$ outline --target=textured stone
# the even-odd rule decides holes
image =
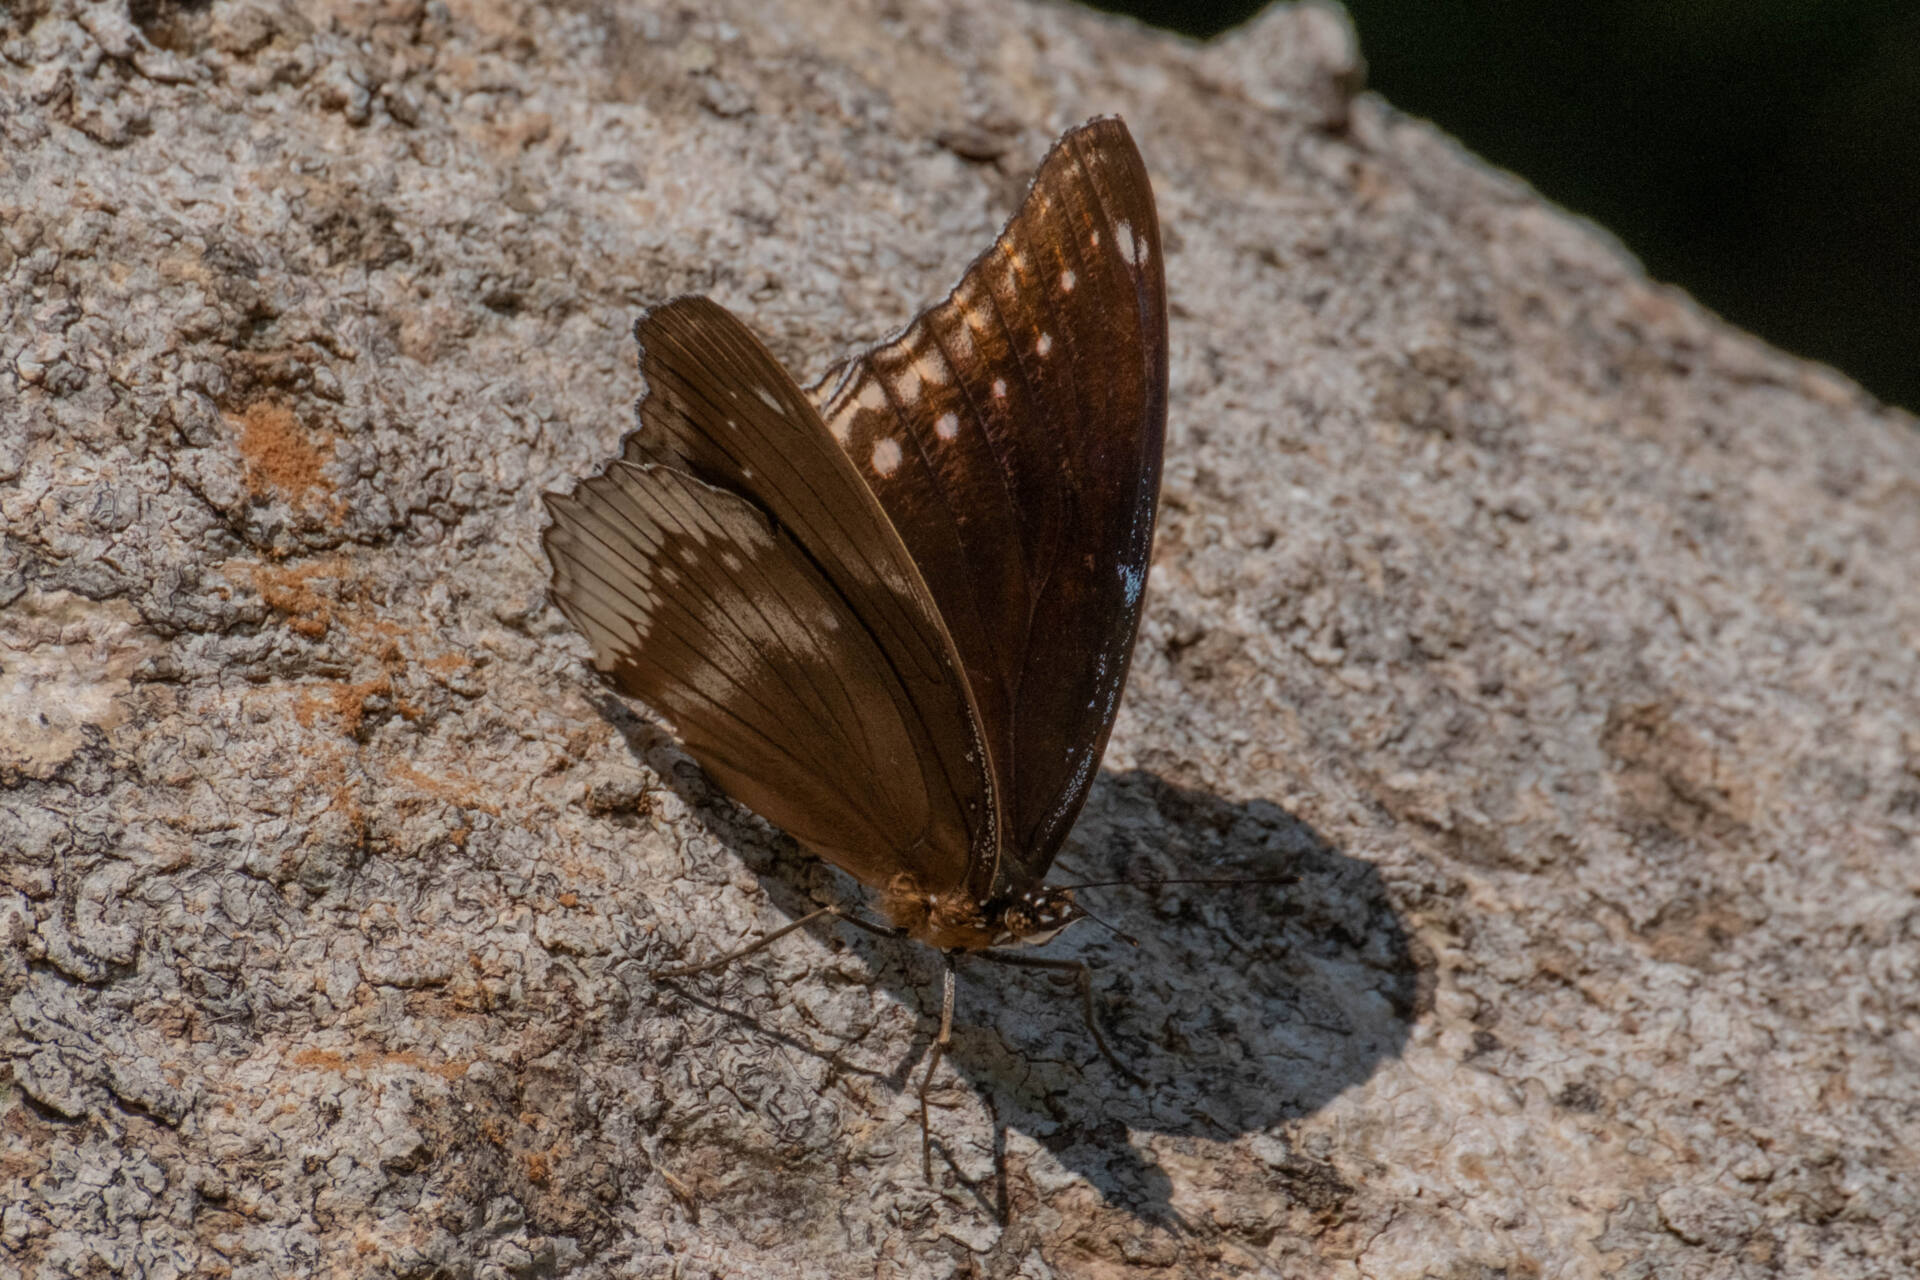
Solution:
[[[1282,7],[1205,48],[1063,6],[798,0],[710,5],[29,1],[0,11],[0,1045],[0,1270],[16,1273],[533,1275],[1896,1276],[1920,1271],[1920,432],[1837,376],[1767,349],[1648,280],[1618,246],[1368,94],[1337,11]],[[1161,198],[1172,308],[1173,390],[1162,534],[1136,668],[1105,770],[1061,862],[1062,879],[1297,873],[1292,885],[1104,890],[1093,905],[1141,946],[1083,927],[1052,948],[1096,962],[1103,1009],[1147,1085],[1117,1078],[1047,976],[967,966],[955,1047],[936,1084],[936,1187],[923,1184],[911,1080],[931,1037],[933,959],[862,935],[806,931],[712,978],[656,985],[654,964],[718,953],[850,888],[714,792],[655,721],[595,686],[580,642],[544,603],[538,496],[597,467],[630,424],[635,311],[689,289],[735,307],[803,377],[907,320],[985,246],[1055,133],[1109,110],[1129,119]]]

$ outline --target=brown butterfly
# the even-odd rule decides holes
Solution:
[[[648,312],[635,326],[647,388],[622,456],[566,497],[548,495],[552,600],[590,642],[597,671],[669,720],[689,754],[732,796],[874,890],[894,930],[949,953],[1044,941],[1084,914],[1069,891],[1042,883],[1086,796],[1113,724],[1137,631],[1156,518],[1167,399],[1166,305],[1157,216],[1144,164],[1123,122],[1108,117],[1067,132],[1043,160],[1019,211],[944,300],[922,312],[898,337],[855,356],[804,391],[740,320],[706,297],[680,297]],[[947,967],[941,1032],[921,1087],[921,1103],[951,1031],[952,965]],[[1003,956],[1011,962],[1077,970],[1097,1040],[1086,969],[1075,962]],[[827,907],[754,944],[758,946],[839,907]],[[661,975],[716,967],[745,951]]]

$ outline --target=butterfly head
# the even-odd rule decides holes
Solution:
[[[1071,924],[1087,915],[1076,903],[1072,890],[1042,886],[1030,890],[1009,902],[1000,916],[1005,938],[996,945],[1037,945],[1050,941]]]
[[[881,895],[882,912],[911,938],[939,949],[964,951],[1045,943],[1086,914],[1076,903],[1070,889],[1043,887],[984,901],[965,892],[931,893],[924,890],[908,875],[897,876]]]

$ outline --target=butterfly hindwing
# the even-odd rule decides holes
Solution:
[[[929,815],[926,789],[918,771],[898,767],[914,750],[897,697],[870,637],[804,555],[746,500],[668,467],[618,462],[568,497],[548,500],[554,521],[545,541],[555,567],[554,600],[592,645],[596,666],[619,690],[646,702],[670,719],[690,753],[730,794],[856,875],[866,870],[864,850],[908,847],[925,831]],[[826,758],[854,767],[824,770]]]
[[[996,840],[997,807],[964,677],[928,590],[877,501],[826,432],[812,403],[744,325],[708,299],[687,297],[652,310],[636,326],[648,390],[622,460],[559,503],[547,550],[555,565],[554,598],[592,641],[597,663],[618,688],[665,713],[693,755],[734,796],[855,876],[879,887],[903,869],[929,892],[956,891]],[[672,624],[632,633],[640,615]]]

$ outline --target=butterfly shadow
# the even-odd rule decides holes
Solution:
[[[1304,822],[1266,800],[1232,801],[1137,770],[1102,774],[1051,879],[1057,883],[1124,878],[1144,882],[1185,877],[1292,878],[1284,883],[1123,886],[1082,892],[1080,899],[1139,945],[1092,925],[1079,925],[1042,953],[1085,960],[1093,970],[1097,1005],[1113,1050],[1140,1081],[1130,1081],[1101,1057],[1081,1020],[1077,992],[1063,979],[963,959],[951,1063],[981,1094],[991,1094],[1002,1205],[1006,1197],[1003,1124],[1026,1134],[1061,1166],[1087,1179],[1109,1203],[1144,1219],[1177,1224],[1171,1179],[1154,1152],[1165,1149],[1206,1160],[1206,1147],[1252,1133],[1269,1134],[1263,1174],[1295,1199],[1321,1202],[1338,1183],[1330,1169],[1290,1149],[1286,1127],[1366,1079],[1403,1048],[1430,981],[1373,865],[1341,853]],[[984,1141],[964,1132],[948,1138],[936,1119],[935,1136],[954,1143]]]
[[[1331,1170],[1287,1148],[1285,1127],[1366,1079],[1404,1045],[1428,980],[1373,865],[1342,854],[1307,824],[1265,800],[1232,801],[1139,770],[1101,774],[1050,880],[1056,883],[1212,877],[1267,881],[1235,885],[1130,885],[1084,891],[1080,899],[1138,945],[1089,921],[1031,954],[1085,961],[1093,971],[1096,1009],[1113,1051],[1139,1080],[1130,1080],[1101,1056],[1082,1018],[1080,995],[1068,976],[960,958],[953,1038],[931,1094],[935,1173],[1005,1220],[1050,1177],[1009,1149],[1008,1130],[1024,1133],[1062,1169],[1083,1177],[1107,1203],[1148,1222],[1178,1227],[1172,1180],[1154,1153],[1166,1143],[1199,1147],[1250,1133],[1271,1134],[1267,1176],[1297,1198],[1319,1203],[1329,1194]],[[921,1011],[908,1047],[878,1064],[859,1049],[793,1035],[757,1000],[739,1000],[734,977],[680,979],[657,984],[657,1000],[735,1020],[777,1045],[827,1061],[835,1079],[862,1078],[887,1093],[912,1095],[938,1026],[940,959],[927,948],[863,933],[827,918],[806,928],[836,951],[844,950],[904,1007]],[[608,697],[601,712],[757,877],[777,912],[796,920],[830,898],[859,908],[856,887],[737,809],[675,750],[664,732]],[[769,963],[757,954],[729,966],[728,975]]]

